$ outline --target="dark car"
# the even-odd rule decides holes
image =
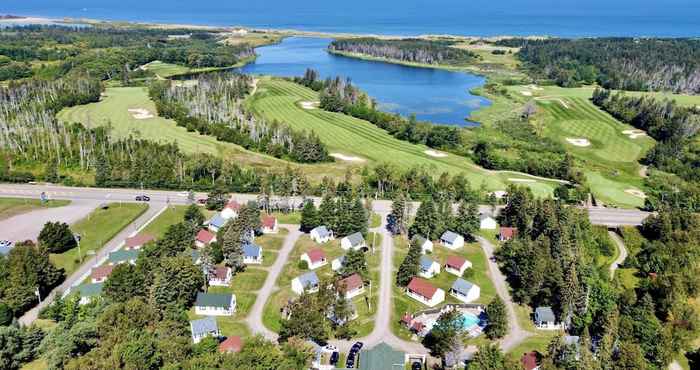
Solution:
[[[348,355],[346,362],[346,368],[354,368],[354,361],[355,363],[354,357],[354,353],[352,352],[351,351]]]
[[[363,342],[357,342],[352,346],[351,351],[354,350],[355,352],[359,352],[362,348],[363,346]]]
[[[336,352],[333,352],[330,358],[330,364],[332,365],[336,365],[339,359],[339,352],[335,351]]]
[[[135,197],[136,202],[137,201],[141,201],[146,202],[150,201],[150,197],[149,197],[145,195],[139,195]]]
[[[411,366],[411,370],[422,370],[423,368],[422,363],[417,361],[415,362],[413,362]]]
[[[207,200],[207,198],[201,198],[197,200],[197,203],[201,205],[202,205],[206,204]]]

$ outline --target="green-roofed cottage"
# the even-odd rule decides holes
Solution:
[[[101,295],[103,286],[103,283],[91,283],[89,284],[85,284],[78,287],[78,290],[80,295],[80,299],[79,304],[83,305],[92,302],[92,300]]]
[[[125,250],[123,249],[110,253],[108,259],[108,264],[113,265],[117,265],[123,263],[128,263],[135,264],[139,254],[139,249],[129,250]]]
[[[359,369],[364,370],[404,370],[407,357],[405,353],[400,351],[395,350],[387,344],[383,342],[370,349],[360,351],[359,360]]]
[[[196,315],[209,316],[232,316],[236,309],[236,297],[232,294],[221,294],[203,293],[199,292],[194,305]]]

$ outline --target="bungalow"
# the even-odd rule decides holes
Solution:
[[[95,299],[100,297],[102,292],[103,287],[103,283],[93,283],[89,284],[80,285],[78,288],[80,296],[79,304],[84,305],[90,303]]]
[[[453,250],[461,248],[464,246],[464,238],[460,235],[451,231],[445,231],[440,238],[441,245]]]
[[[197,248],[202,248],[214,242],[216,242],[216,234],[215,234],[210,231],[206,229],[202,229],[196,234],[195,244]]]
[[[345,237],[341,239],[341,248],[344,250],[351,250],[349,249],[358,250],[363,248],[367,246],[366,245],[363,235],[359,232],[356,232]]]
[[[223,209],[220,214],[220,216],[226,220],[227,220],[238,217],[241,206],[242,205],[234,200],[230,200]]]
[[[138,248],[133,250],[120,250],[110,253],[108,259],[108,265],[117,265],[122,263],[126,263],[135,264],[139,254]]]
[[[314,241],[318,243],[325,243],[333,239],[333,233],[326,228],[326,226],[318,226],[310,231],[310,238]]]
[[[472,283],[462,279],[463,278],[458,278],[453,284],[450,290],[450,294],[454,297],[461,301],[465,303],[469,303],[474,301],[479,298],[480,294],[480,287]]]
[[[236,298],[234,294],[218,294],[202,293],[198,293],[194,304],[195,314],[205,316],[232,316],[236,309]]]
[[[244,263],[247,264],[260,264],[263,262],[262,249],[258,246],[250,242],[243,245]]]
[[[215,318],[211,317],[206,317],[206,318],[190,321],[191,334],[193,342],[196,344],[200,342],[203,339],[210,336],[216,338],[220,337],[220,334],[217,323]]]
[[[447,257],[444,267],[447,272],[460,277],[464,274],[465,270],[472,267],[472,263],[464,258],[457,256],[451,255]]]
[[[320,267],[325,266],[328,262],[325,254],[322,249],[317,248],[313,248],[315,249],[310,250],[302,255],[300,259],[306,262],[309,269],[313,270]]]
[[[414,235],[412,239],[412,241],[413,245],[417,245],[420,246],[422,254],[426,254],[428,252],[432,253],[433,251],[433,245],[432,241],[429,240],[422,236],[418,235]]]
[[[224,266],[217,266],[214,270],[213,275],[209,279],[209,286],[222,286],[226,287],[229,286],[232,278],[232,269],[228,267]]]
[[[315,272],[311,271],[299,276],[292,280],[291,285],[294,292],[300,295],[305,291],[308,293],[313,293],[318,291],[319,287],[319,280]]]
[[[557,330],[561,328],[561,325],[556,323],[556,317],[551,308],[552,307],[538,307],[535,309],[534,318],[535,324],[538,329],[551,330]]]
[[[496,220],[492,217],[486,214],[480,214],[479,219],[480,217],[480,229],[485,230],[494,230],[497,228],[497,224]]]
[[[351,299],[363,293],[364,293],[364,283],[360,275],[355,273],[337,282],[341,291],[345,292],[345,299]]]
[[[539,358],[539,354],[535,351],[531,351],[531,352],[526,353],[525,352],[521,358],[521,363],[524,370],[538,370],[539,368],[538,362]]]
[[[222,228],[224,227],[227,222],[227,219],[226,219],[219,214],[215,214],[208,222],[208,228],[211,232],[216,233]]]
[[[429,279],[439,274],[440,272],[440,264],[434,261],[428,257],[424,255],[420,257],[419,264],[419,275],[424,278]]]
[[[141,249],[143,245],[155,240],[155,236],[148,234],[139,234],[132,237],[127,238],[125,241],[124,249],[128,250],[132,250]]]
[[[501,227],[499,231],[499,235],[498,237],[499,241],[504,242],[510,240],[516,236],[518,231],[517,228],[511,227]]]
[[[344,255],[342,256],[337,258],[332,261],[331,262],[331,269],[334,271],[338,271],[342,268],[345,263],[346,259],[346,256]]]
[[[359,354],[360,359],[359,366],[359,370],[370,370],[381,369],[385,370],[404,369],[409,357],[405,353],[394,349],[385,343],[381,342],[372,348],[363,350]]]
[[[278,232],[278,220],[274,216],[268,215],[266,215],[262,217],[261,222],[261,229],[263,234],[273,234]]]
[[[111,274],[114,267],[113,265],[104,265],[92,269],[91,276],[91,283],[103,283]]]
[[[422,278],[414,277],[407,286],[406,292],[408,296],[430,307],[433,307],[445,300],[445,291],[434,286]]]
[[[227,338],[227,339],[220,343],[218,348],[221,353],[236,353],[241,351],[242,347],[242,342],[241,337],[237,336],[231,336]]]

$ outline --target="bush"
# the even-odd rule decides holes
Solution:
[[[473,278],[475,274],[474,269],[470,267],[471,268],[467,268],[462,275],[462,276],[464,279],[468,279]]]
[[[8,305],[4,303],[0,303],[0,326],[6,326],[11,324],[13,319],[13,313],[11,309]]]
[[[308,262],[304,260],[300,260],[298,263],[297,267],[302,270],[307,270],[309,269]]]
[[[75,247],[76,247],[77,243],[72,232],[69,227],[68,224],[60,222],[47,222],[42,229],[38,237],[39,244],[46,248],[51,253],[62,253]]]

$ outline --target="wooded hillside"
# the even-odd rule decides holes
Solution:
[[[444,64],[453,65],[466,63],[476,58],[476,55],[466,50],[454,48],[452,46],[453,42],[415,39],[389,40],[385,40],[373,38],[355,38],[351,39],[334,40],[329,46],[330,51],[358,53],[376,57],[393,59],[401,61],[428,64]]]

